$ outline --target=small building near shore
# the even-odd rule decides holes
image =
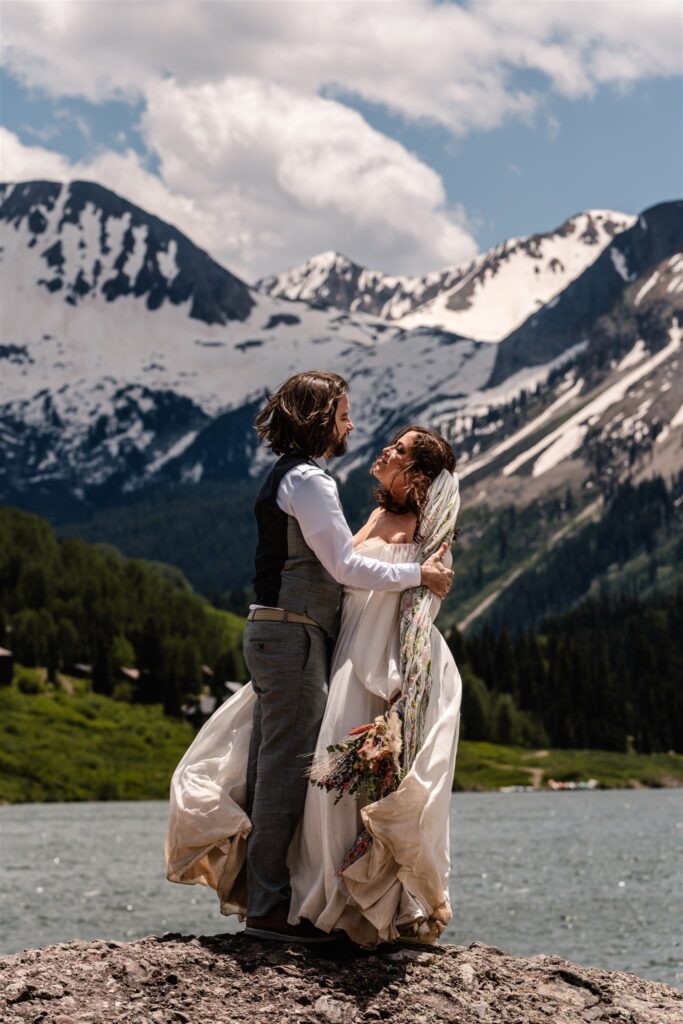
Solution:
[[[118,672],[120,679],[128,682],[137,683],[140,677],[140,671],[136,668],[120,666]]]
[[[0,686],[7,686],[11,685],[13,674],[13,669],[14,663],[13,652],[0,646]]]
[[[84,663],[75,663],[69,667],[68,674],[76,678],[89,679],[92,677],[92,665]]]
[[[200,728],[223,703],[242,688],[243,684],[238,682],[228,681],[224,683],[224,694],[219,698],[213,695],[203,695],[197,698],[195,702],[183,708],[183,716],[196,728]]]

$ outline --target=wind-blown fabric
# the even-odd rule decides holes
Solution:
[[[396,789],[370,802],[345,795],[338,803],[333,792],[314,786],[309,787],[302,821],[289,850],[292,893],[289,921],[293,924],[303,917],[328,933],[340,929],[361,946],[373,946],[405,935],[433,944],[451,919],[450,888],[449,819],[462,687],[460,677],[448,646],[435,625],[430,631],[431,689],[425,706],[423,738],[413,762]],[[398,593],[365,591],[346,587],[341,627],[333,659],[329,695],[314,757],[323,759],[330,745],[362,723],[374,722],[402,692]],[[402,562],[417,559],[416,544],[390,544],[377,537],[359,543],[358,552],[383,561]],[[371,840],[351,864],[338,871],[360,834]],[[437,614],[440,601],[432,595],[430,608],[432,620]]]
[[[290,848],[288,861],[292,880],[291,924],[304,917],[328,932],[341,927],[357,943],[369,946],[407,934],[434,942],[450,919],[448,817],[458,733],[461,681],[452,655],[437,629],[423,623],[430,638],[429,675],[411,669],[409,690],[404,694],[401,664],[418,666],[417,646],[399,643],[399,594],[346,588],[341,632],[333,658],[330,694],[316,753],[323,755],[327,745],[361,722],[372,721],[396,695],[407,696],[415,706],[415,733],[424,728],[422,743],[415,743],[416,757],[397,790],[367,806],[347,797],[336,806],[332,795],[310,787],[304,816]],[[222,913],[246,915],[244,856],[251,823],[246,812],[246,771],[256,695],[249,683],[216,711],[192,742],[173,775],[166,845],[167,877],[174,882],[206,884],[217,891]],[[388,544],[376,537],[358,546],[366,556],[397,564],[423,559],[439,547],[439,525],[449,520],[445,512],[451,500],[453,523],[457,512],[457,481],[432,484],[421,546]],[[372,847],[339,877],[337,868],[363,827],[372,837]],[[424,594],[427,614],[435,615],[439,601]],[[419,589],[411,597],[420,605]]]
[[[322,788],[338,791],[337,802],[345,792],[369,795],[371,800],[381,799],[396,791],[410,769],[423,742],[425,721],[432,685],[431,628],[432,593],[422,586],[405,591],[400,597],[399,618],[401,695],[390,709],[368,726],[352,730],[348,741],[329,747],[329,756],[313,764],[310,773],[312,782]],[[444,470],[431,484],[420,524],[419,537],[416,543],[416,558],[421,564],[445,543],[451,546],[460,502],[458,477]],[[367,854],[374,839],[364,827],[338,867],[340,877],[360,858]],[[358,783],[358,770],[371,780],[368,784]],[[396,745],[391,739],[400,727],[400,742]],[[392,761],[397,761],[397,770],[393,769]],[[377,778],[378,767],[383,773]]]
[[[402,683],[403,727],[402,775],[410,768],[423,739],[425,715],[430,695],[432,682],[430,637],[432,622],[430,611],[432,596],[428,588],[423,586],[402,592],[400,604],[400,671]],[[417,542],[417,560],[422,563],[438,550],[443,543],[452,544],[460,501],[458,476],[443,470],[431,485],[420,525],[420,538]]]

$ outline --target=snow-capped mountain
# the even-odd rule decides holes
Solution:
[[[595,335],[600,317],[610,315],[618,302],[626,302],[632,322],[632,330],[643,326],[652,335],[658,319],[657,335],[660,341],[666,333],[673,317],[683,313],[683,296],[679,288],[678,258],[683,242],[683,201],[660,204],[645,211],[632,226],[616,237],[584,273],[514,331],[498,346],[492,384],[503,381],[517,370],[537,363],[543,364],[565,351],[571,345]]]
[[[39,508],[56,501],[60,508],[96,495],[100,501],[165,478],[193,482],[221,472],[241,476],[253,465],[254,441],[244,411],[288,375],[306,366],[340,369],[350,381],[355,405],[364,411],[355,435],[354,459],[406,404],[422,401],[437,383],[453,395],[484,385],[494,360],[475,343],[430,331],[405,332],[378,319],[278,300],[258,294],[214,262],[176,231],[105,189],[82,181],[64,185],[36,182],[6,187],[0,212],[3,304],[0,356],[0,484],[3,499],[23,503],[38,496]],[[449,347],[448,367],[439,353]]]
[[[341,474],[364,462],[399,424],[417,420],[438,424],[456,443],[465,479],[479,486],[483,476],[495,476],[500,490],[512,496],[560,484],[563,471],[576,472],[577,452],[590,431],[611,430],[619,415],[666,454],[681,444],[679,339],[674,322],[683,281],[683,259],[673,258],[683,239],[678,203],[656,207],[632,225],[629,218],[591,213],[574,218],[556,235],[503,244],[496,273],[490,252],[469,279],[480,328],[477,339],[432,325],[405,327],[408,320],[322,304],[321,297],[283,299],[248,286],[212,260],[180,232],[92,182],[29,182],[4,187],[0,212],[3,309],[0,340],[0,500],[32,508],[57,519],[72,518],[78,508],[106,505],[162,482],[174,486],[224,479],[244,479],[264,462],[249,424],[264,394],[290,374],[307,367],[336,370],[348,378],[356,429]],[[499,309],[488,298],[507,281],[508,314],[525,279],[540,279],[532,315],[498,345],[489,343],[500,329]],[[579,444],[553,447],[541,473],[535,461],[512,461],[547,437],[538,457],[559,439],[552,433],[583,409],[589,412],[574,424]],[[572,290],[580,299],[564,307],[565,332],[554,314],[547,329],[539,327]],[[637,389],[661,386],[661,399],[645,407]],[[549,267],[563,245],[561,267]],[[593,472],[584,458],[581,480]],[[602,262],[618,276],[617,288]],[[552,294],[539,313],[535,304]]]
[[[615,236],[632,225],[635,218],[619,212],[591,210],[569,219],[554,232],[505,241],[469,262],[419,277],[388,276],[362,267],[335,252],[321,253],[297,268],[259,280],[257,290],[274,297],[316,303],[354,312],[360,311],[398,323],[406,329],[433,326],[482,341],[499,341],[561,291],[594,261]]]
[[[246,319],[255,302],[248,287],[207,255],[179,231],[96,183],[77,181],[66,187],[56,182],[38,181],[0,187],[0,222],[15,231],[3,231],[3,297],[14,305],[14,317],[29,287],[36,285],[48,295],[57,294],[74,307],[95,296],[111,302],[127,297],[142,298],[150,311],[166,303],[185,306],[190,317],[210,325]],[[33,250],[34,260],[26,260],[25,249]],[[29,325],[33,323],[32,311],[28,310]]]

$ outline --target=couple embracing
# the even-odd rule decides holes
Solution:
[[[344,453],[352,424],[346,382],[336,374],[313,371],[292,376],[269,399],[254,423],[260,437],[279,457],[257,497],[256,597],[244,635],[244,653],[252,681],[218,709],[195,738],[173,775],[166,847],[167,875],[171,881],[208,884],[218,892],[222,912],[246,918],[246,933],[259,938],[314,943],[344,936],[365,947],[406,937],[434,943],[450,919],[448,812],[458,733],[461,683],[452,655],[431,622],[451,584],[450,549],[460,500],[452,447],[438,434],[417,425],[400,430],[371,466],[378,483],[376,508],[354,538],[346,522],[326,460]]]

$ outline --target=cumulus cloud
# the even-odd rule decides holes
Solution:
[[[3,144],[5,171],[12,178],[42,176],[95,178],[177,225],[230,268],[250,279],[305,259],[334,241],[337,248],[363,263],[410,274],[472,257],[478,250],[460,209],[447,207],[444,185],[436,172],[396,142],[371,128],[357,112],[333,100],[302,94],[254,79],[230,78],[222,82],[183,87],[169,79],[151,84],[141,130],[159,160],[159,176],[146,171],[136,153],[103,153],[87,163],[73,164],[41,147],[26,147],[7,132]]]
[[[362,263],[398,273],[424,271],[471,256],[476,248],[464,211],[447,203],[440,175],[404,147],[374,129],[347,103],[353,95],[412,120],[436,123],[455,136],[494,128],[511,119],[532,120],[540,108],[549,117],[544,95],[553,92],[570,98],[590,95],[603,84],[624,87],[641,78],[676,74],[680,69],[680,22],[678,2],[644,1],[478,0],[465,4],[427,2],[375,3],[269,0],[251,3],[139,0],[135,3],[3,0],[3,57],[14,76],[55,96],[80,96],[96,102],[117,96],[143,102],[142,135],[159,162],[159,175],[150,173],[133,152],[99,154],[87,163],[73,166],[48,150],[9,141],[5,175],[21,177],[14,167],[31,166],[39,176],[93,176],[177,225],[238,273],[250,278],[297,262],[332,246]]]
[[[148,84],[168,72],[183,86],[223,80],[227,76],[255,77],[312,94],[331,87],[379,103],[410,118],[424,118],[441,124],[455,133],[495,127],[508,117],[530,117],[538,104],[538,90],[515,82],[515,71],[537,71],[547,78],[548,88],[570,97],[589,94],[603,83],[625,84],[641,78],[680,73],[681,22],[678,0],[594,0],[590,4],[569,0],[481,0],[464,5],[423,1],[399,3],[338,2],[314,4],[305,0],[264,0],[258,3],[137,1],[134,5],[115,2],[65,2],[53,0],[3,0],[4,58],[16,75],[57,95],[81,95],[94,100],[119,95],[144,95]]]
[[[161,173],[171,190],[240,213],[232,246],[242,245],[242,256],[251,265],[263,267],[265,258],[274,267],[273,256],[306,258],[334,237],[336,247],[365,262],[406,272],[466,259],[477,251],[474,241],[463,225],[461,212],[447,209],[444,185],[435,171],[394,141],[371,128],[358,113],[335,101],[306,95],[255,79],[229,78],[220,83],[183,87],[171,80],[157,83],[148,91],[148,107],[143,119],[144,134],[159,156]]]

